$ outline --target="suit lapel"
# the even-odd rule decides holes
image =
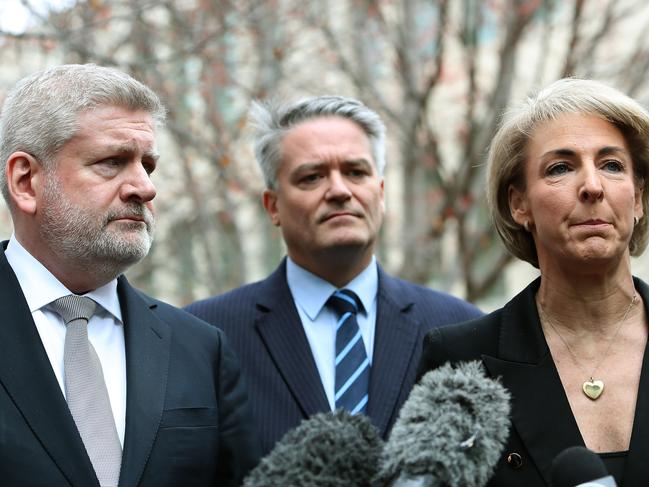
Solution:
[[[3,346],[0,355],[0,382],[21,412],[27,423],[59,469],[72,485],[98,485],[95,474],[53,371],[19,284],[2,251],[0,258],[0,314],[2,321],[0,328],[0,342]]]
[[[626,485],[640,485],[649,478],[649,464],[646,457],[646,453],[649,449],[649,342],[645,349],[636,404],[634,421],[628,456],[625,468],[624,481]],[[649,316],[649,286],[639,279],[634,279],[635,287],[642,297],[645,307],[645,316]]]
[[[370,379],[368,413],[381,435],[385,435],[390,419],[396,412],[397,403],[403,386],[407,381],[406,375],[413,356],[414,347],[419,343],[418,338],[422,327],[408,315],[414,302],[396,285],[396,281],[390,277],[379,267],[379,286],[377,307],[374,351]]]
[[[157,318],[151,310],[156,307],[156,303],[133,289],[122,275],[118,281],[118,290],[125,329],[127,380],[127,398],[125,440],[120,479],[120,485],[134,486],[138,484],[150,455],[162,416],[167,383],[167,375],[169,363],[171,336],[171,331],[168,325]]]
[[[286,261],[284,260],[277,270],[265,280],[257,302],[256,328],[274,362],[305,417],[330,409],[299,315],[286,280]]]
[[[501,324],[498,357],[483,356],[483,361],[492,376],[500,376],[514,399],[511,414],[512,424],[520,437],[537,469],[549,486],[550,482],[550,468],[553,458],[567,447],[584,444],[557,371],[542,333],[534,299],[540,280],[536,280],[506,306],[504,310]]]

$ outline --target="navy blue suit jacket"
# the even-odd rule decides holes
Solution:
[[[262,453],[267,454],[285,433],[313,414],[330,409],[304,330],[286,279],[286,265],[284,260],[277,270],[266,279],[234,290],[228,293],[191,304],[186,309],[202,319],[223,329],[240,359],[243,373],[246,379],[252,409],[261,437]],[[379,266],[379,283],[375,337],[367,414],[384,438],[387,434],[414,383],[421,352],[423,338],[427,331],[437,326],[462,321],[483,315],[477,308],[457,298],[388,276]]]
[[[255,465],[259,457],[258,441],[252,428],[247,399],[236,358],[219,330],[176,308],[150,298],[131,287],[123,276],[118,279],[118,290],[124,323],[127,381],[126,427],[119,486],[238,486],[246,472]],[[51,486],[100,487],[96,476],[46,353],[19,284],[1,249],[0,252],[0,484],[4,486]]]

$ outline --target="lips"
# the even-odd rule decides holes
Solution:
[[[107,222],[118,221],[136,223],[144,223],[148,229],[152,228],[154,220],[152,212],[147,208],[145,206],[132,204],[121,208],[118,210],[111,211],[107,216]]]
[[[573,223],[572,226],[579,227],[598,227],[611,225],[611,223],[607,221],[600,219],[587,219],[589,220],[584,220]]]
[[[363,216],[360,212],[348,210],[349,211],[341,211],[329,212],[324,215],[319,219],[320,223],[328,221],[335,218],[349,216],[359,218]]]
[[[145,222],[145,220],[142,216],[136,215],[121,215],[123,216],[118,216],[113,219],[116,220],[128,220],[140,222]]]

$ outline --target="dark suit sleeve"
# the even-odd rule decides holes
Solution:
[[[233,351],[228,344],[223,333],[220,333],[221,339],[221,345],[218,368],[218,382],[216,386],[218,393],[219,423],[220,429],[217,482],[217,486],[240,486],[245,475],[258,463],[260,457],[260,447],[250,412],[245,384],[240,372],[238,361]]]

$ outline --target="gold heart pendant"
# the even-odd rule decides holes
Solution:
[[[598,399],[602,393],[604,389],[604,385],[603,381],[599,380],[584,381],[582,387],[584,394],[592,400]]]

